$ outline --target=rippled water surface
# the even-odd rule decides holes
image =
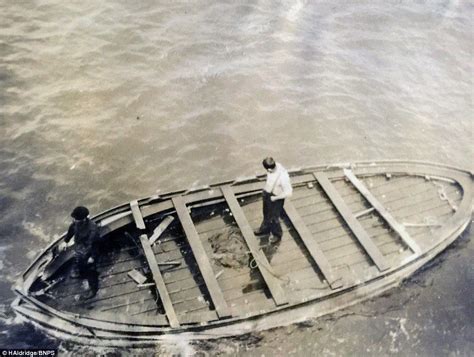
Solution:
[[[271,154],[288,167],[360,160],[405,159],[432,161],[473,169],[472,71],[473,55],[472,3],[465,1],[174,1],[4,1],[0,3],[0,259],[1,346],[59,346],[64,353],[76,354],[78,347],[47,339],[43,334],[13,319],[9,305],[14,298],[10,287],[38,251],[66,229],[70,209],[81,202],[95,213],[137,197],[249,175],[259,171],[261,158]],[[473,304],[458,294],[473,295],[472,234],[467,232],[456,247],[438,260],[438,265],[420,275],[426,286],[413,284],[358,309],[371,309],[372,313],[322,320],[303,326],[294,326],[238,339],[198,345],[184,343],[165,351],[158,348],[153,352],[190,354],[307,355],[316,352],[327,355],[411,353],[424,355],[456,353],[467,354],[474,349]],[[399,305],[401,313],[386,308]]]

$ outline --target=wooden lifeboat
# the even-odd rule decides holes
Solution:
[[[314,167],[290,172],[294,193],[285,203],[282,224],[284,233],[281,241],[272,244],[267,237],[256,237],[253,232],[260,224],[262,217],[261,193],[266,176],[253,177],[141,199],[109,210],[91,218],[101,226],[100,256],[98,260],[99,290],[93,298],[86,300],[78,299],[84,288],[85,281],[70,278],[72,248],[57,252],[64,235],[48,246],[25,272],[14,289],[18,296],[13,305],[16,312],[55,336],[81,343],[112,346],[149,344],[170,335],[185,335],[192,338],[211,338],[241,334],[296,322],[330,313],[381,293],[395,286],[441,252],[458,237],[471,221],[473,176],[471,172],[440,165],[415,162],[390,161]],[[228,234],[230,229],[238,233],[245,245],[248,263],[235,266],[222,264],[211,243],[214,236]]]

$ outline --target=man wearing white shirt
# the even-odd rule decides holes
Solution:
[[[280,223],[280,217],[282,213],[285,198],[292,196],[292,188],[288,172],[280,163],[276,162],[270,157],[268,157],[263,160],[262,164],[267,171],[267,177],[265,186],[263,192],[263,215],[264,217],[259,229],[254,232],[257,235],[263,235],[272,233],[274,242],[279,241],[282,237],[282,231]]]

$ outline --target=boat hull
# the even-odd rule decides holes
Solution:
[[[301,170],[291,176],[304,200],[308,200],[306,189],[314,189],[309,182],[317,184],[337,216],[326,222],[342,221],[356,243],[348,259],[359,254],[366,256],[364,261],[350,266],[353,271],[334,268],[338,258],[330,258],[333,250],[323,247],[335,244],[335,239],[313,243],[320,235],[309,232],[305,223],[310,215],[299,217],[306,207],[301,202],[294,212],[286,208],[291,228],[288,232],[296,236],[312,265],[292,274],[288,272],[289,284],[282,283],[281,274],[275,282],[275,270],[265,278],[265,267],[258,266],[260,274],[258,284],[263,285],[262,291],[255,291],[248,295],[243,294],[239,286],[225,291],[225,284],[219,280],[217,289],[222,288],[223,304],[257,296],[263,309],[246,309],[247,302],[234,308],[229,306],[229,316],[220,317],[216,307],[219,296],[209,288],[206,280],[204,286],[211,292],[205,296],[212,302],[208,312],[201,306],[200,319],[187,321],[179,313],[177,300],[173,300],[170,282],[164,285],[170,289],[172,309],[176,309],[179,327],[169,325],[170,311],[165,311],[160,323],[129,323],[111,320],[106,314],[101,318],[77,315],[58,309],[58,304],[33,296],[31,292],[38,276],[52,277],[68,259],[64,257],[61,264],[51,257],[51,253],[62,238],[55,242],[33,263],[16,289],[19,297],[13,306],[17,313],[45,328],[50,334],[78,342],[117,346],[146,345],[159,340],[177,338],[201,339],[237,335],[294,323],[331,313],[370,298],[396,286],[440,253],[458,237],[471,221],[472,203],[472,176],[469,172],[437,165],[399,162],[351,164]],[[433,185],[439,194],[444,220],[440,225],[427,222],[425,227],[395,221],[396,214],[395,205],[406,200],[399,197],[379,208],[385,194],[376,197],[369,192],[364,195],[364,188],[369,188],[373,176],[385,185],[381,176],[388,180],[398,176],[417,180],[414,186]],[[163,211],[174,212],[168,201],[176,203],[176,197],[190,196],[189,206],[196,209],[222,203],[222,195],[211,197],[218,188],[232,184],[228,182],[193,192],[179,191],[160,198],[150,198],[137,201],[146,220]],[[362,197],[360,207],[368,206],[369,215],[376,213],[374,220],[384,221],[384,237],[392,236],[394,230],[400,241],[374,244],[375,239],[367,233],[371,228],[369,220],[365,221],[352,212],[347,212],[351,195],[347,192],[343,200],[334,187],[343,192],[347,184],[353,189],[363,181],[363,185],[356,190]],[[105,224],[104,236],[133,224],[135,217],[125,204],[93,218]],[[243,199],[258,194],[262,179],[258,177],[243,183],[233,183],[236,195],[244,208]],[[306,274],[313,269],[324,289],[315,293],[308,293],[295,283],[303,270]],[[275,297],[277,290],[273,284],[280,284],[288,301],[280,304]],[[383,245],[404,246],[401,252],[384,253]],[[278,254],[271,260],[266,254],[261,259],[269,258],[269,270],[279,258]],[[245,227],[234,212],[233,216],[244,233]],[[446,195],[445,188],[451,185],[454,189]],[[413,233],[419,229],[426,229],[426,234]],[[231,210],[239,209],[226,200]],[[307,180],[308,173],[314,174],[315,179]],[[342,283],[338,283],[336,271],[340,273]],[[228,291],[242,295],[235,299]],[[198,237],[203,236],[196,222]],[[202,273],[206,266],[197,264]],[[246,211],[246,217],[256,209]],[[142,202],[152,203],[147,208]],[[257,258],[257,265],[264,265]],[[350,207],[358,207],[354,201]],[[437,211],[430,208],[430,214]],[[340,249],[349,249],[347,245]]]

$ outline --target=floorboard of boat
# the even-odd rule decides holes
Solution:
[[[428,204],[427,206],[429,207],[431,205]]]
[[[432,181],[425,181],[419,185],[417,191],[409,187],[402,187],[399,191],[394,193],[390,195],[377,193],[373,193],[376,198],[383,204],[386,205],[393,201],[393,197],[401,197],[406,200],[416,199],[415,198],[420,195],[429,196],[439,196],[439,192],[438,194],[439,187],[435,185]],[[460,197],[460,192],[458,186],[453,184],[447,184],[442,187],[445,187],[446,193]]]
[[[207,302],[204,298],[199,299],[199,297],[194,295],[190,296],[186,296],[185,294],[182,294],[179,299],[176,299],[176,295],[175,293],[173,304],[173,306],[177,314],[181,314],[191,310],[194,311],[199,309],[205,311],[211,311]],[[139,308],[131,312],[133,314],[140,314],[146,311],[153,311],[157,309],[155,301],[153,297],[149,297],[137,304]]]
[[[315,282],[313,273],[311,270],[309,278],[305,278],[305,276],[302,276],[301,281],[304,287],[311,283],[315,284],[314,289],[322,291],[321,294],[325,294],[328,289],[321,286],[321,282],[319,280]],[[400,253],[396,246],[391,253],[388,255],[389,257],[393,255],[400,257],[400,260],[407,257],[412,253],[406,251],[401,254]],[[363,264],[363,272],[366,268],[366,262],[359,262],[355,261],[353,265],[349,265],[349,268],[353,269]],[[356,280],[360,280],[361,276],[355,276],[354,279]],[[343,265],[341,269],[347,269],[347,265]],[[294,276],[292,280],[297,279]],[[311,290],[311,288],[302,290]],[[305,273],[303,269],[303,274]]]
[[[313,190],[318,193],[320,197],[325,198],[324,194],[320,187],[316,191],[315,189],[318,185],[316,180],[312,180],[313,188],[309,188],[307,185],[301,186],[294,190],[293,198],[297,201],[303,199],[307,197],[308,191]],[[343,197],[351,195],[353,191],[346,190],[347,186],[345,186],[345,179],[338,179],[336,180],[330,180],[336,187],[340,193]],[[396,178],[391,181],[387,180],[383,181],[372,187],[381,187],[389,185],[395,183],[399,179],[404,181],[408,181],[412,177],[406,177],[402,178]]]
[[[225,290],[223,290],[227,300],[231,300],[238,297],[247,295],[248,294],[255,291],[263,293],[267,290],[265,283],[259,280],[253,280],[249,280],[247,285],[243,288],[238,287],[240,288],[231,287]]]
[[[405,217],[412,216],[416,214],[420,214],[424,212],[419,210],[419,204],[427,204],[428,208],[431,206],[438,207],[443,201],[439,200],[439,198],[428,198],[424,197],[416,202],[405,202],[401,205],[397,204],[396,205],[389,203],[387,206],[394,215],[400,217]],[[448,207],[450,205],[444,204]],[[360,219],[366,219],[365,217]]]
[[[406,204],[402,207],[401,207],[394,209],[390,210],[393,212],[397,212],[407,207],[409,207],[415,210],[418,210],[418,204],[421,202],[416,202],[414,203],[410,203]],[[433,203],[433,201],[429,200],[428,201],[428,205]],[[332,222],[328,223],[331,224],[335,224]],[[328,222],[327,220],[326,222]]]
[[[356,203],[361,203],[366,202],[364,198],[349,182],[345,182],[345,180],[337,180],[335,181],[331,181],[336,187],[342,198],[343,197],[347,204]],[[389,181],[388,180],[374,187],[383,194],[399,190],[400,187],[406,187],[412,185],[417,185],[421,183],[417,180],[413,180],[413,178],[408,178],[406,179],[400,179],[404,182],[398,182],[393,180]],[[302,207],[309,205],[304,202],[305,198],[304,193],[310,193],[311,197],[310,201],[313,200],[316,204],[328,200],[321,188],[317,185],[315,185],[316,188],[303,190],[298,194],[302,196],[296,199],[297,203],[294,203]],[[314,201],[314,197],[319,197],[319,201]],[[397,183],[403,184],[398,188]],[[314,194],[309,192],[314,191]]]
[[[254,281],[258,281],[262,284],[262,279],[258,271],[252,272],[249,268],[245,267],[239,270],[229,269],[222,269],[223,271],[229,273],[224,276],[225,272],[218,277],[218,282],[223,292],[225,297],[229,290],[235,289],[240,290],[244,289],[248,285]],[[167,286],[171,289],[174,287],[178,288],[183,286],[190,278],[186,278],[175,282]],[[257,276],[256,278],[252,278],[251,276]],[[200,285],[203,285],[202,281]]]
[[[243,295],[230,298],[229,301],[230,306],[235,307],[244,307],[248,305],[265,304],[269,308],[274,309],[276,306],[273,300],[269,295],[267,296],[264,292],[260,290],[256,290]]]
[[[311,216],[316,216],[314,222],[319,222],[319,219],[323,220],[327,219],[327,216],[331,214],[327,211],[333,212],[337,214],[330,204],[324,209],[312,213],[309,207],[306,213],[301,213],[302,217],[306,217],[309,221]],[[385,203],[392,203],[397,201],[401,201],[401,202],[405,201],[407,197],[413,197],[417,195],[422,194],[430,189],[419,192],[404,193],[397,190],[398,195],[391,196],[387,199]],[[369,205],[359,208],[364,209],[369,207]],[[354,213],[358,211],[357,209],[353,209]],[[349,205],[352,209],[353,207],[350,202]]]
[[[231,302],[231,306],[233,313],[237,316],[245,317],[248,314],[253,314],[265,311],[270,311],[274,309],[275,305],[272,299],[267,297],[263,294],[259,294],[254,296],[250,299],[242,297],[235,301]],[[246,300],[249,302],[245,303],[245,301]]]
[[[388,190],[379,193],[386,194],[393,191],[400,192],[400,189],[407,189],[405,188],[413,189],[409,185],[408,187],[406,183],[410,181],[414,182],[416,185],[425,187],[429,184],[422,178],[416,178],[409,176],[405,178],[398,178],[402,185],[398,187],[393,184],[397,181],[395,177],[390,180],[388,180],[383,176],[384,183],[379,186],[384,187]],[[345,202],[349,204],[353,203],[357,204],[358,203],[364,202],[364,198],[352,187],[348,186],[348,183],[341,183],[338,185],[343,185],[342,188],[346,187],[346,193],[341,195],[344,197],[352,197],[355,201],[348,200]],[[203,233],[207,232],[207,224],[212,224],[212,219],[207,222],[202,222],[198,233]],[[314,189],[309,189],[304,188],[299,191],[305,191],[303,194],[303,198],[309,193],[313,192],[311,191],[318,192]],[[330,203],[324,196],[324,195],[321,191],[319,194],[322,198],[325,198],[318,203]],[[256,203],[260,203],[254,209],[256,212],[261,211],[261,201],[257,201]],[[298,199],[292,198],[292,202],[294,202],[295,206],[298,206]],[[211,230],[215,229],[219,229],[221,227],[212,227]],[[316,206],[310,204],[309,207]],[[304,215],[304,212],[301,214]]]
[[[322,289],[326,289],[331,290],[327,284],[322,277],[319,277],[314,274],[314,266],[306,267],[296,269],[286,272],[283,277],[288,280],[292,284],[297,284],[300,280],[305,279],[310,279],[316,283]]]
[[[433,185],[423,184],[425,185],[420,185],[418,190],[414,190],[409,188],[403,188],[398,191],[393,193],[389,195],[383,195],[378,194],[373,195],[384,205],[391,204],[403,204],[404,201],[409,200],[413,200],[414,202],[421,197],[432,197],[436,196],[439,197],[436,187]],[[451,192],[456,190],[455,186],[447,189]]]
[[[168,260],[170,259],[177,258],[177,256],[173,256],[168,253],[162,253],[156,255],[159,262],[160,261]],[[174,279],[172,270],[168,270],[167,272],[166,269],[163,275],[164,275],[164,279],[166,283],[169,283],[169,281]],[[192,286],[193,281],[195,283],[194,284],[192,292],[196,293],[200,290],[195,288],[197,285],[195,281],[196,277],[192,275],[190,280]],[[200,296],[204,296],[203,295],[199,293],[199,295],[193,296],[191,297],[196,299]],[[137,288],[132,285],[132,289],[136,289]],[[182,270],[184,271],[188,270],[186,268]],[[177,297],[173,297],[174,300]],[[176,251],[179,252],[179,250]],[[126,272],[123,273],[126,274]]]
[[[446,202],[442,201],[437,198],[432,198],[421,202],[400,208],[394,209],[391,210],[393,216],[401,223],[410,219],[410,221],[415,217],[421,217],[423,216],[428,217],[427,215],[431,210],[436,209],[443,207],[450,211],[454,214],[454,212],[450,206]]]

